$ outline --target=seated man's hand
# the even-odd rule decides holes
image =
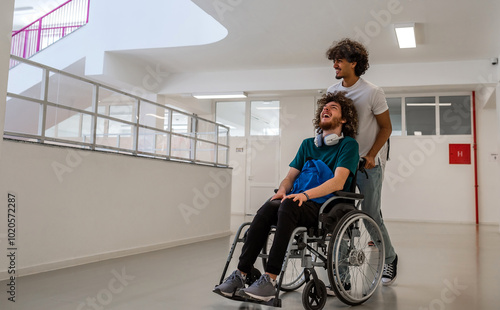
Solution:
[[[298,204],[299,207],[303,205],[301,204],[309,199],[302,193],[298,193],[300,194],[292,194],[285,196],[282,200],[282,201],[286,199],[292,199],[295,203],[296,201],[300,202]]]
[[[281,192],[278,190],[276,194],[272,196],[271,200],[283,200],[285,198],[286,194],[285,192]]]

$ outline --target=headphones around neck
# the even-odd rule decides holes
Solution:
[[[323,138],[322,133],[318,133],[320,134],[317,134],[314,140],[316,147],[320,147],[324,145],[328,146],[332,146],[337,144],[344,136],[342,132],[340,136],[336,134],[330,134],[324,137]]]

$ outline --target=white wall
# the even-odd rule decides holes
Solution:
[[[160,92],[164,94],[178,94],[198,92],[257,91],[298,90],[306,90],[325,89],[336,82],[332,65],[328,64],[324,67],[314,68],[302,68],[255,70],[189,73],[177,73],[169,75],[167,82]],[[471,90],[478,85],[496,84],[497,73],[489,60],[471,60],[469,61],[434,63],[410,63],[393,65],[377,64],[372,64],[364,77],[375,84],[385,88],[397,88],[401,89],[432,86],[441,91],[451,89]],[[465,73],[464,67],[468,68]]]
[[[231,169],[196,165],[106,153],[86,151],[20,142],[4,141],[3,155],[0,164],[0,186],[4,200],[8,193],[15,193],[17,202],[17,218],[18,276],[111,258],[154,250],[222,236],[230,234]],[[5,279],[8,264],[3,254],[0,258],[0,280]],[[1,228],[7,221],[7,212],[0,212]]]
[[[11,39],[13,17],[14,5],[15,0],[5,0],[0,3],[0,132],[4,132],[4,126],[6,102],[6,98],[8,74]],[[0,139],[0,158],[1,160],[2,142]]]
[[[496,96],[494,93],[489,100],[494,104],[488,105],[484,108],[477,107],[477,113],[478,135],[477,143],[478,165],[478,174],[479,180],[478,184],[479,218],[480,223],[499,223],[500,219],[500,211],[499,198],[496,194],[500,187],[500,175],[499,171],[500,163],[500,158],[498,162],[493,161],[492,154],[500,154],[500,149],[498,141],[500,129],[499,124],[499,120],[496,114],[496,108],[495,106]]]
[[[472,150],[472,138],[468,136],[422,136],[418,137],[391,137],[391,159],[387,163],[384,178],[382,201],[384,219],[412,221],[449,222],[475,223],[474,187],[473,165],[449,165],[449,143],[463,143],[470,144]]]
[[[497,132],[497,143],[499,151],[500,149],[500,84],[499,84],[496,89],[496,111],[498,124],[499,124],[497,128],[499,129]],[[500,201],[500,191],[497,190],[491,193],[495,200],[496,197],[498,214],[499,232],[500,230],[500,204],[498,204],[498,201]],[[494,169],[492,173],[496,173],[498,182],[500,183],[500,173],[497,172],[500,170],[500,163],[497,162],[497,167],[496,172]],[[498,70],[500,71],[500,67]]]

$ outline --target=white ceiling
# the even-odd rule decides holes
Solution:
[[[228,36],[219,42],[201,46],[147,49],[117,52],[132,56],[137,59],[158,64],[170,72],[201,72],[303,67],[321,67],[330,65],[324,53],[333,41],[346,37],[355,37],[358,30],[365,32],[365,38],[360,40],[369,48],[371,64],[409,63],[455,61],[492,58],[500,56],[500,1],[494,0],[326,0],[192,0],[229,30]],[[393,27],[393,23],[415,22],[417,26],[417,49],[398,49]],[[50,8],[65,0],[16,0],[16,7]]]

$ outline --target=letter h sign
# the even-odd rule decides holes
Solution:
[[[449,144],[449,163],[452,164],[471,164],[471,145],[469,144]]]

